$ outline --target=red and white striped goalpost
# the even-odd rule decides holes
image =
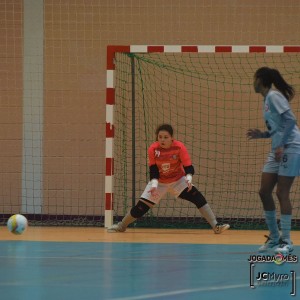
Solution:
[[[105,218],[104,227],[110,227],[113,223],[113,197],[114,199],[113,188],[114,162],[113,146],[114,140],[114,111],[115,97],[114,74],[115,67],[114,63],[115,53],[152,53],[156,52],[165,53],[185,53],[189,52],[208,53],[293,53],[300,52],[300,45],[127,45],[109,45],[107,48],[107,74],[106,97],[106,140],[105,155],[106,159],[105,194]]]

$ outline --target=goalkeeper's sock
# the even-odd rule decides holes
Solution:
[[[128,212],[124,217],[121,222],[123,228],[126,228],[137,219],[133,217],[132,216],[130,212]]]
[[[216,218],[214,214],[209,205],[210,204],[205,204],[205,205],[199,208],[199,210],[201,214],[207,221],[211,226],[213,229],[216,226],[217,222]]]

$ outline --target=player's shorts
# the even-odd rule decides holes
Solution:
[[[186,182],[185,175],[178,180],[174,182],[170,183],[158,183],[157,191],[159,196],[153,197],[149,191],[150,191],[151,187],[151,182],[148,183],[144,191],[141,196],[142,199],[145,199],[150,201],[156,204],[158,204],[162,198],[163,198],[166,193],[169,193],[177,197],[181,194],[183,190],[187,188],[187,184]]]
[[[272,151],[268,156],[265,164],[263,168],[263,172],[266,173],[275,173],[279,175],[280,176],[284,176],[291,177],[300,176],[300,154],[294,153],[284,153],[280,162],[275,161],[275,155]]]

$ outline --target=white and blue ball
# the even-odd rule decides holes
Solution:
[[[10,217],[7,222],[7,227],[10,232],[14,234],[19,235],[23,233],[27,228],[28,226],[28,222],[26,217],[20,214],[15,214]]]

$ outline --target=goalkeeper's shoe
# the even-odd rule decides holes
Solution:
[[[273,239],[266,235],[265,236],[267,239],[265,243],[266,244],[264,244],[257,250],[260,252],[274,251],[275,248],[279,247],[279,245],[280,241],[278,240]]]
[[[113,225],[109,228],[107,230],[108,233],[123,232],[127,231],[126,230],[126,227],[123,226],[122,222],[118,222],[118,223]]]
[[[224,231],[230,228],[230,225],[228,224],[217,223],[213,229],[215,234],[220,234]]]

